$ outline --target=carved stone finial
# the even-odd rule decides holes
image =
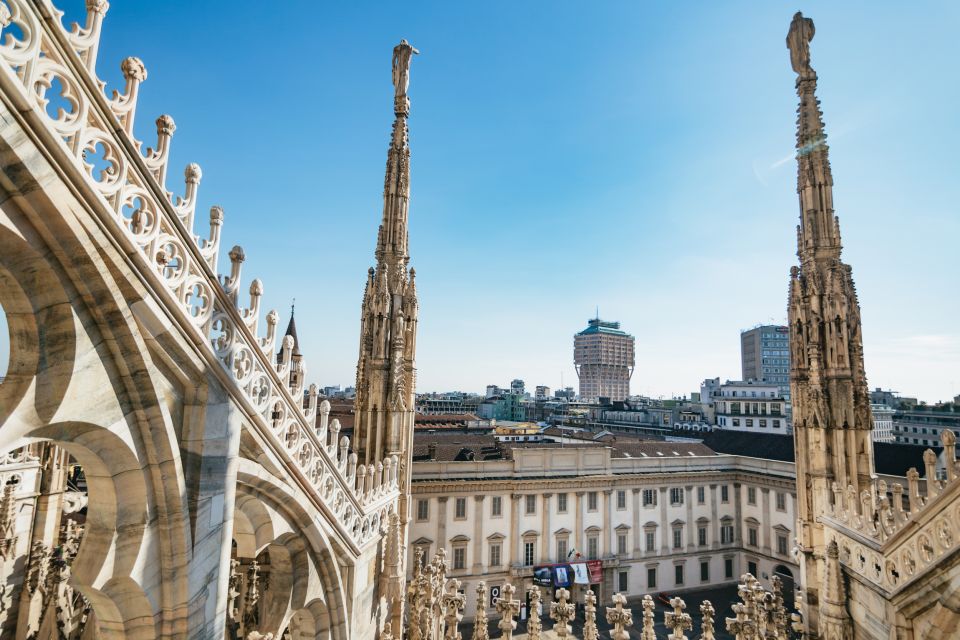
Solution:
[[[501,615],[501,619],[498,625],[502,633],[501,637],[507,640],[512,640],[517,624],[514,618],[519,612],[520,600],[514,600],[515,587],[509,583],[503,585],[501,593],[501,597],[497,600],[496,607],[497,612]]]
[[[230,251],[228,255],[233,263],[242,263],[245,259],[245,255],[244,251],[240,245],[235,245]]]
[[[625,608],[626,602],[626,597],[621,593],[615,593],[613,597],[614,608],[608,607],[606,611],[606,618],[608,623],[612,625],[611,636],[611,640],[629,640],[629,628],[633,623],[631,609]]]
[[[584,604],[585,618],[583,630],[583,640],[599,640],[599,632],[596,623],[596,604],[597,600],[592,590],[588,590],[585,595],[584,600]]]
[[[654,611],[655,605],[651,595],[645,595],[642,600],[643,614],[643,618],[641,636],[641,640],[657,640],[654,627]]]
[[[569,591],[564,588],[558,588],[555,594],[558,601],[551,603],[551,609],[550,616],[554,623],[553,631],[558,638],[567,638],[571,632],[570,621],[575,617],[575,608],[573,604],[569,602]]]
[[[222,225],[224,218],[224,213],[222,208],[217,205],[213,205],[210,210],[210,221],[211,225]]]
[[[700,608],[702,621],[701,622],[701,640],[715,640],[714,622],[715,610],[709,600],[704,600],[701,604]]]
[[[476,613],[474,619],[474,625],[473,640],[489,640],[488,619],[486,611],[487,587],[484,581],[480,581],[477,586],[477,602]]]
[[[105,14],[109,8],[109,3],[105,0],[86,0],[86,8],[88,12],[96,13],[101,14]]]
[[[189,163],[185,169],[184,175],[187,183],[198,184],[202,176],[202,172],[200,166],[195,163]]]
[[[529,610],[527,629],[528,640],[540,640],[541,637],[542,625],[540,618],[540,612],[541,594],[538,586],[534,585],[528,592]]]
[[[692,619],[690,615],[684,612],[686,605],[684,601],[679,597],[675,597],[669,601],[673,611],[665,613],[665,626],[671,630],[670,640],[686,640],[685,630],[692,629]]]
[[[791,63],[794,71],[803,79],[815,77],[815,73],[810,64],[810,57],[809,44],[815,33],[814,24],[812,20],[803,16],[801,12],[797,12],[793,17],[787,37],[786,42],[791,55]]]
[[[165,135],[172,136],[176,129],[176,125],[174,120],[171,115],[163,114],[158,117],[156,121],[157,131],[158,135]]]
[[[147,79],[147,72],[143,63],[139,58],[131,56],[124,59],[121,63],[121,70],[123,75],[126,80],[133,80],[141,82]]]

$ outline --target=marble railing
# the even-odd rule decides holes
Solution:
[[[466,600],[459,580],[446,577],[445,553],[442,548],[430,563],[423,565],[419,550],[415,551],[414,573],[407,590],[408,622],[405,635],[412,640],[437,640],[463,637],[458,629]],[[798,615],[788,616],[782,595],[782,585],[779,577],[774,577],[771,591],[766,591],[750,573],[742,575],[738,590],[740,601],[732,606],[734,617],[724,619],[726,630],[737,640],[786,640],[802,627]],[[575,639],[571,626],[578,609],[565,588],[556,589],[556,602],[543,603],[539,587],[533,586],[527,594],[530,604],[525,637],[530,640],[552,637]],[[617,593],[612,596],[612,607],[606,607],[604,612],[612,640],[627,640],[638,635],[643,640],[659,640],[655,628],[655,602],[649,594],[642,597],[642,619],[636,627],[625,594]],[[664,626],[671,632],[666,640],[683,640],[696,637],[702,640],[715,640],[715,609],[709,601],[703,601],[700,607],[700,635],[688,636],[694,625],[683,598],[675,597],[668,602],[671,608],[664,616]],[[504,639],[511,640],[516,630],[521,601],[514,586],[508,583],[501,586],[500,595],[493,606],[496,625]],[[489,640],[488,588],[482,580],[477,585],[477,605],[473,625],[473,640]],[[589,589],[584,596],[582,640],[599,640],[597,597]],[[394,640],[394,631],[388,623],[380,636],[381,640]],[[541,608],[552,621],[551,629],[544,629]]]
[[[840,562],[848,568],[879,585],[892,594],[937,564],[939,559],[955,551],[960,544],[960,471],[956,458],[956,436],[951,430],[941,432],[947,479],[939,480],[936,473],[937,456],[930,448],[924,453],[925,473],[925,496],[921,496],[919,472],[912,467],[907,473],[907,487],[879,480],[858,496],[852,487],[842,490],[834,482],[832,510],[823,517],[839,535]]]
[[[162,283],[167,308],[185,330],[195,332],[227,373],[235,396],[256,416],[256,425],[305,490],[318,501],[349,540],[359,544],[375,536],[392,500],[398,495],[398,461],[393,457],[359,468],[347,438],[339,436],[336,421],[328,425],[326,412],[318,407],[316,386],[311,386],[304,402],[302,361],[293,363],[291,337],[285,337],[276,351],[278,314],[273,310],[266,315],[266,335],[260,335],[260,303],[264,285],[256,279],[249,285],[249,306],[240,304],[241,268],[246,255],[239,246],[230,250],[230,274],[218,278],[217,267],[223,212],[219,206],[210,208],[208,232],[201,237],[193,233],[201,172],[198,164],[187,165],[183,195],[173,196],[166,186],[171,139],[176,128],[172,117],[163,114],[156,120],[157,144],[144,150],[134,131],[138,94],[148,73],[139,58],[127,58],[120,64],[126,86],[108,98],[95,71],[102,23],[108,7],[106,0],[87,0],[85,25],[63,26],[63,14],[46,0],[5,0],[0,3],[0,60],[4,61],[0,85],[7,96],[59,153],[81,175],[128,243],[134,247],[145,265],[143,277]]]

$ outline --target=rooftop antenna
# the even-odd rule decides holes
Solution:
[[[296,297],[292,298],[291,309],[291,317],[293,317],[295,309],[295,298]]]

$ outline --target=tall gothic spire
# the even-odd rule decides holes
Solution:
[[[404,530],[408,520],[406,495],[409,491],[409,474],[412,452],[415,378],[414,365],[418,306],[413,269],[408,269],[408,212],[410,189],[410,155],[407,123],[411,103],[407,95],[411,59],[418,51],[404,40],[393,50],[394,122],[387,154],[382,221],[379,228],[375,252],[376,266],[369,270],[362,304],[360,349],[358,358],[355,409],[355,442],[360,463],[373,464],[388,456],[399,456],[401,497],[399,513]]]
[[[814,34],[813,22],[798,12],[793,18],[787,38],[799,99],[797,131],[798,192],[800,208],[800,224],[797,228],[799,267],[792,267],[788,306],[791,352],[791,390],[797,470],[798,536],[806,631],[817,638],[824,630],[821,622],[849,630],[843,622],[845,611],[828,600],[836,575],[822,576],[827,549],[825,529],[818,517],[831,509],[833,483],[852,490],[852,496],[870,488],[873,474],[872,423],[863,359],[860,312],[851,268],[842,262],[839,226],[833,207],[833,184],[824,125],[816,94],[817,76],[810,64],[809,44]],[[827,593],[819,593],[826,584]]]

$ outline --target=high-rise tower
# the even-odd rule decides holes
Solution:
[[[575,369],[579,379],[579,392],[582,400],[594,402],[602,396],[617,401],[625,400],[629,394],[629,384],[635,363],[635,338],[620,329],[620,322],[610,322],[595,318],[588,321],[588,327],[574,336],[574,357]]]
[[[415,354],[418,309],[414,269],[408,269],[408,213],[410,185],[408,133],[407,120],[411,108],[407,93],[411,58],[418,51],[403,39],[393,52],[394,113],[395,117],[387,158],[382,222],[379,228],[375,253],[376,267],[369,269],[362,305],[360,344],[357,372],[355,408],[355,444],[359,462],[372,465],[386,456],[396,455],[399,460],[400,503],[398,510],[401,528],[404,532],[408,516],[407,498],[409,491],[414,416]]]
[[[833,484],[852,488],[855,496],[870,488],[873,465],[871,438],[872,423],[867,383],[864,372],[860,311],[850,267],[841,261],[841,240],[838,219],[834,214],[832,194],[833,184],[821,111],[815,93],[818,77],[810,65],[809,43],[814,35],[813,21],[798,12],[794,17],[787,37],[799,100],[797,134],[798,191],[800,207],[800,224],[797,229],[799,267],[791,267],[788,308],[791,352],[791,384],[797,472],[798,533],[805,622],[812,637],[851,638],[849,615],[845,607],[842,582],[836,581],[835,543],[831,555],[824,525],[817,519],[830,508]]]

